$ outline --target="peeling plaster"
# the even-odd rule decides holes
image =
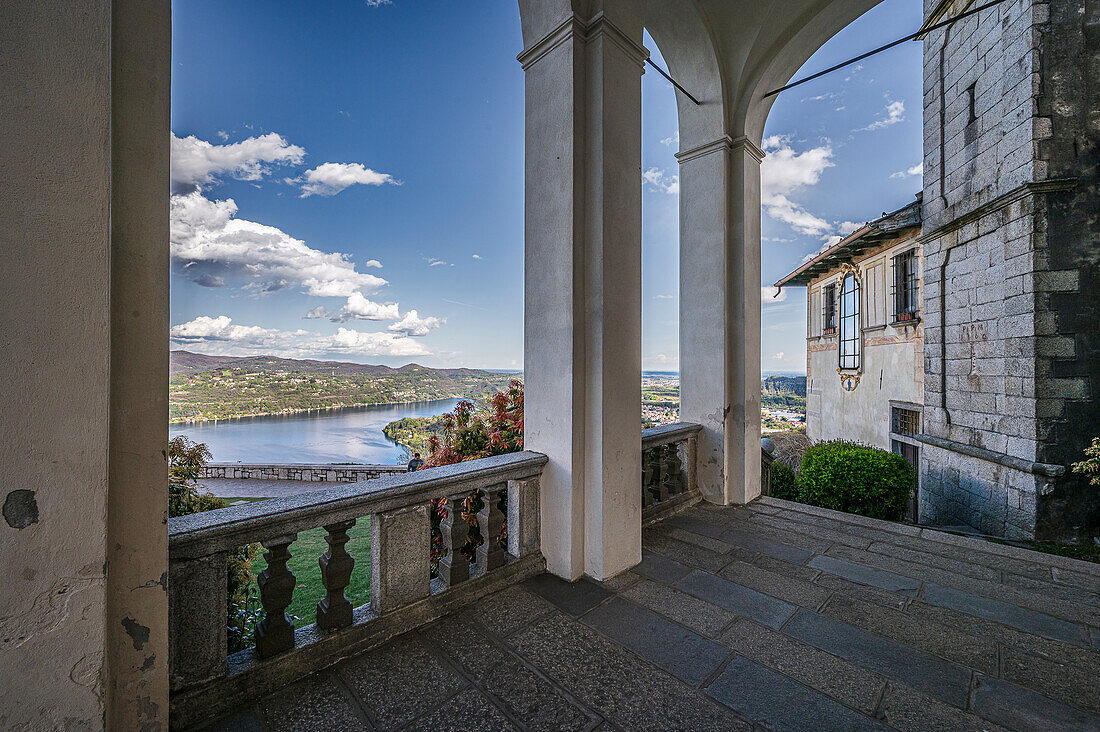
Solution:
[[[39,522],[39,512],[34,491],[19,488],[8,493],[2,509],[3,516],[8,525],[17,530],[21,530]]]
[[[149,640],[150,636],[150,628],[137,622],[135,619],[128,616],[123,618],[121,622],[127,634],[131,637],[134,649],[140,651]]]
[[[9,651],[19,647],[37,635],[51,632],[56,629],[68,618],[73,598],[90,587],[103,585],[103,578],[62,578],[49,589],[35,596],[29,609],[19,611],[12,615],[0,617],[0,650]]]

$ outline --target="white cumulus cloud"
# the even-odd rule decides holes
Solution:
[[[884,128],[895,124],[905,120],[905,104],[901,101],[895,101],[889,103],[885,108],[883,116],[864,127],[852,131],[871,131]]]
[[[890,179],[902,179],[914,176],[923,176],[923,162],[902,171],[898,171],[890,175]]]
[[[652,190],[662,192],[671,195],[675,195],[679,193],[679,180],[678,175],[668,175],[663,171],[656,167],[651,167],[642,173],[643,182],[649,184]]]
[[[409,311],[398,321],[388,326],[387,330],[391,332],[402,332],[409,336],[419,337],[426,336],[430,330],[439,328],[446,320],[431,316],[422,318],[418,316],[418,311],[414,309]]]
[[[373,321],[388,320],[396,320],[400,318],[398,303],[379,303],[370,300],[360,293],[356,292],[350,295],[344,307],[338,312],[332,315],[333,322],[345,322],[351,320],[369,320]]]
[[[786,223],[800,233],[820,236],[831,229],[829,222],[813,214],[790,199],[789,195],[803,188],[816,185],[825,169],[833,166],[833,151],[830,145],[824,145],[806,150],[800,153],[795,151],[784,136],[774,135],[763,140],[763,148],[767,154],[761,166],[761,199],[767,214],[775,219]]]
[[[299,197],[307,197],[313,195],[332,196],[355,184],[380,186],[384,184],[398,184],[391,174],[377,172],[359,163],[336,163],[328,162],[306,171],[298,179],[288,179],[288,182],[300,184],[302,192]]]
[[[197,190],[188,194],[172,196],[170,205],[171,255],[183,272],[195,281],[205,276],[224,278],[233,277],[249,280],[249,287],[269,291],[299,286],[309,295],[329,297],[348,297],[359,291],[373,291],[386,284],[386,279],[359,272],[347,255],[337,252],[327,253],[316,250],[278,228],[236,217],[237,206],[233,199],[210,201]]]
[[[270,172],[270,165],[300,164],[305,154],[304,148],[289,144],[282,136],[274,132],[230,144],[216,145],[191,135],[183,138],[171,135],[171,180],[173,191],[180,192],[197,189],[215,182],[218,176],[227,175],[240,180],[257,181]]]

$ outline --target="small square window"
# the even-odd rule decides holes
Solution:
[[[907,435],[916,435],[920,433],[920,411],[898,407],[892,407],[892,422],[891,431],[896,434]]]

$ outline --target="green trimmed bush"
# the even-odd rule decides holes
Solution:
[[[798,478],[790,467],[780,460],[775,460],[771,465],[770,472],[771,488],[770,493],[771,497],[794,501],[799,500],[799,491]]]
[[[808,448],[802,460],[797,501],[816,506],[885,520],[898,521],[904,517],[910,496],[915,475],[912,467],[899,455],[858,443],[845,441],[820,442]]]

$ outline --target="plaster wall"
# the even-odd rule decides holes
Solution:
[[[60,10],[55,3],[0,3],[0,182],[0,361],[4,398],[0,400],[0,500],[4,505],[0,531],[0,566],[5,568],[0,593],[0,664],[2,683],[0,726],[5,729],[102,728],[105,710],[104,665],[110,339],[110,127],[111,2],[90,0]]]
[[[853,391],[844,391],[838,372],[838,335],[824,335],[821,320],[822,299],[826,285],[833,284],[839,292],[841,275],[839,270],[814,279],[808,288],[807,393],[807,436],[816,441],[837,439],[854,440],[890,451],[891,400],[920,405],[924,400],[924,328],[920,320],[910,324],[895,323],[893,317],[892,278],[892,258],[917,246],[914,238],[906,238],[863,256],[854,263],[862,274],[861,297],[861,378]]]

